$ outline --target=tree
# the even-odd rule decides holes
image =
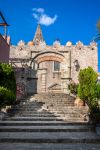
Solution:
[[[97,78],[98,76],[96,72],[90,67],[87,68],[82,70],[80,70],[79,75],[79,83],[78,92],[78,96],[85,102],[86,102],[90,109],[90,110],[94,112],[99,110],[98,99],[98,98],[100,95],[100,84],[97,84]]]

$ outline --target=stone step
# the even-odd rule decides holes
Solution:
[[[22,106],[26,107],[24,106],[29,106],[32,107],[30,106],[36,107],[40,107],[44,104],[40,105],[37,104],[39,103],[36,104],[29,102],[25,102],[27,103],[22,103]],[[19,105],[18,104],[18,106],[19,106]]]
[[[27,100],[22,100],[19,102],[24,102],[24,101],[29,103],[33,103],[36,104],[37,102],[37,100],[35,99],[28,100],[26,99]],[[39,103],[38,101],[38,105],[42,105],[44,103],[40,101]]]
[[[67,106],[74,106],[74,103],[70,102],[49,102],[45,101],[44,103],[48,105],[52,105],[55,106],[53,105],[60,106],[60,105]],[[25,104],[25,105],[29,106],[26,104]]]
[[[41,109],[43,108],[35,108],[29,107],[31,108],[27,107],[24,108],[25,107],[23,107],[21,108],[16,108],[11,110],[14,111],[37,111]]]
[[[38,93],[40,94],[34,94],[34,98],[35,97],[40,97],[38,98],[45,97],[56,97],[54,96],[59,97],[68,97],[66,98],[71,97],[73,97],[71,95],[63,93],[44,93],[46,94],[42,93]],[[31,97],[32,99],[33,97],[33,96]]]
[[[58,113],[60,114],[53,116],[55,115],[50,115],[46,114],[48,115],[44,114],[46,115],[42,114],[33,114],[28,112],[28,113],[23,112],[19,114],[14,115],[16,116],[15,117],[19,116],[23,117],[27,116],[27,117],[31,116],[32,117],[42,117],[40,118],[45,117],[45,118],[50,117],[50,118],[53,117],[51,118],[55,117],[66,116],[68,118],[74,118],[75,117],[79,118],[86,117],[83,113],[83,116],[81,113],[81,115],[77,113],[78,114],[73,113],[75,114],[65,114],[61,113],[63,114]],[[9,117],[9,116],[8,115],[8,117]],[[13,116],[12,115],[12,117],[13,117]]]
[[[61,102],[57,103],[49,102],[45,102],[45,105],[46,103],[49,107],[49,105],[58,106],[58,107],[62,105],[64,105],[64,107],[68,106],[66,107],[70,106],[74,106],[74,103],[69,102],[65,103],[63,102],[62,104]],[[31,105],[27,103],[23,104],[21,104],[20,107],[24,107],[25,109],[25,107],[36,108],[40,108],[44,105],[39,106],[37,105]]]
[[[26,102],[27,103],[22,103],[22,102],[19,104],[20,108],[23,107],[25,108],[26,107],[39,108],[41,108],[43,105],[38,106],[40,105],[35,105],[31,104],[31,105]]]
[[[59,106],[61,104],[65,104],[66,105],[71,104],[75,104],[72,102],[68,102],[70,101],[66,102],[62,101],[64,102],[58,102],[54,101],[56,102],[50,102],[50,101],[46,103],[51,104],[58,105]]]
[[[100,144],[84,143],[86,144],[82,143],[74,143],[76,144],[72,143],[63,143],[65,144],[61,143],[39,143],[41,144],[37,143],[12,143],[14,144],[10,143],[0,143],[0,150],[100,150]]]
[[[80,125],[76,126],[70,125],[71,126],[66,125],[68,126],[0,126],[0,132],[87,132],[94,131],[94,127],[92,126],[82,126],[84,125],[80,126],[82,125],[78,126]]]
[[[11,119],[9,120],[18,121],[54,121],[59,120],[57,121],[62,121],[62,119],[54,117],[13,117],[8,119]]]
[[[59,115],[54,114],[56,115],[54,116],[55,115],[50,115],[46,114],[48,115],[44,114],[38,114],[24,113],[18,113],[13,116],[11,116],[10,117],[14,117],[14,116],[17,117],[43,117],[41,118],[45,117],[43,118],[50,117],[50,118],[53,117],[61,117],[60,113]],[[9,115],[8,117],[9,119]]]
[[[63,104],[65,103],[54,104],[56,103],[51,104],[53,103],[46,103],[48,107],[49,106],[61,108],[59,107],[63,108],[61,106],[67,107],[70,106],[74,106],[73,102],[71,105],[71,103]]]
[[[37,101],[37,100],[41,102],[42,101],[47,101],[51,100],[51,102],[55,101],[54,102],[56,101],[60,102],[58,101],[66,101],[64,102],[69,101],[73,102],[72,101],[74,102],[75,99],[71,98],[73,99],[69,98],[70,99],[66,98],[55,98],[57,97],[52,98],[46,97],[48,98],[38,98],[34,100],[31,101]]]
[[[51,98],[47,97],[48,98],[41,98],[35,100],[43,100],[49,101],[51,99],[52,102],[55,101],[53,102],[58,101],[74,101],[74,99],[73,98],[69,98],[68,100],[68,98],[64,98],[60,97],[61,98],[55,97]],[[31,101],[35,101],[34,99]]]
[[[59,111],[65,113],[81,113],[79,114],[84,113],[88,114],[86,113],[89,111],[79,110],[67,110],[67,107],[66,109],[64,108],[58,108],[52,107],[54,108],[50,107],[46,107],[48,111],[49,110],[54,111]]]
[[[53,107],[54,108],[51,107],[48,108],[50,109],[51,108],[52,111],[54,109],[54,111],[59,111],[65,113],[87,113],[89,111],[85,109],[86,110],[81,109],[83,110],[77,109],[73,109],[61,108],[55,107],[57,108]]]
[[[73,97],[72,99],[64,98],[59,98],[53,97],[55,98],[46,98],[40,99],[42,98],[38,99],[36,99],[40,101],[41,100],[45,101],[44,100],[48,101],[51,100],[52,103],[54,100],[54,102],[59,101],[57,102],[61,101],[59,102],[66,101],[64,102],[70,101],[70,102],[74,101]],[[36,100],[32,100],[31,102],[36,101]],[[22,99],[22,101],[23,101],[23,100]],[[24,99],[24,101],[25,101],[25,100]]]
[[[33,106],[29,107],[31,106],[25,106],[24,108],[24,106],[17,108],[16,107],[11,110],[39,110],[45,107],[54,108],[58,108],[56,109],[60,108],[58,109],[69,111],[69,110],[74,111],[76,110],[77,112],[77,110],[82,111],[86,112],[84,111],[88,110],[86,109],[81,108],[83,109],[78,108],[80,109],[76,108],[78,109],[74,109],[74,107],[68,108],[69,106],[68,107],[64,106],[63,108],[65,109],[62,109],[62,105],[61,107],[59,104],[59,106],[45,105],[42,107],[31,107]]]
[[[0,121],[0,126],[49,126],[47,125],[52,126],[62,126],[67,125],[65,126],[72,125],[76,125],[74,126],[81,125],[88,125],[88,123],[83,122],[85,121],[81,122],[75,122],[61,121],[48,121],[50,122],[46,121],[17,121],[5,120],[7,121],[3,120],[5,121]]]
[[[38,113],[40,114],[25,114],[15,115],[16,118],[18,116],[23,117],[27,117],[25,116],[30,117],[54,117],[54,114],[44,114]],[[55,117],[60,117],[60,115],[55,115]]]
[[[72,107],[68,108],[70,107],[65,107],[61,108],[55,107],[57,108],[55,109],[59,109],[59,111],[62,110],[60,111],[67,112],[87,112],[88,110],[89,109],[81,108],[76,108]],[[20,109],[19,110],[29,110],[38,111],[42,111],[40,112],[45,111],[46,112],[48,110],[46,104],[45,106],[41,107],[43,108],[35,109],[31,107],[24,107],[26,108],[23,107]],[[16,110],[17,112],[18,109],[15,108],[14,110]],[[49,108],[52,108],[50,105]],[[54,107],[52,107],[54,108],[56,108]],[[56,111],[58,110],[54,110]],[[12,110],[13,110],[14,109],[12,109]]]
[[[38,102],[38,104],[36,100],[34,101],[35,100],[32,101],[22,100],[19,102],[23,102],[24,104],[24,102],[30,104],[38,105],[39,106],[43,105],[43,102]]]
[[[71,118],[75,119],[74,118],[76,119],[76,117],[79,118],[87,117],[87,116],[83,114],[83,116],[81,113],[81,115],[77,113],[78,114],[69,114],[59,113],[55,113],[55,115],[47,114],[41,114],[43,113],[39,114],[41,113],[34,114],[36,113],[28,112],[27,113],[25,112],[20,113],[22,112],[18,113],[17,112],[14,116],[17,117],[17,116],[26,117],[24,116],[30,117],[28,116],[35,117],[46,117],[44,118],[48,117],[52,118],[50,117],[62,117],[67,116],[65,117],[69,118],[73,119]],[[12,116],[14,115],[9,115],[6,117],[14,117]]]
[[[52,104],[56,105],[65,104],[65,105],[72,104],[74,105],[74,102],[70,101],[52,101],[48,100],[47,102],[45,99],[44,103]],[[25,104],[26,104],[26,103],[25,102]]]
[[[44,112],[40,111],[27,111],[26,112],[27,115],[28,113],[29,112],[29,114],[36,115],[53,115],[55,113],[51,113],[46,111],[47,112],[43,111]],[[20,114],[19,115],[23,113],[24,115],[25,113],[25,111],[21,111],[16,114]]]
[[[46,115],[50,115],[50,113],[41,112],[29,111],[18,111],[20,112],[15,112],[15,116],[16,114],[20,115],[24,115],[22,114],[28,115],[32,114],[33,115],[37,115],[35,114],[39,115],[38,114],[44,115],[48,114]]]
[[[92,143],[100,144],[100,137],[98,136],[93,132],[88,132],[88,135],[87,132],[42,132],[44,133],[40,132],[1,132],[0,135],[0,142],[6,142],[11,143],[9,142],[16,143],[14,142],[21,143],[19,142],[23,143],[27,143],[25,142],[32,143],[87,143],[94,144]]]
[[[47,122],[52,121],[60,121],[64,120],[70,122],[89,122],[85,119],[83,118],[85,117],[81,118],[77,117],[77,121],[75,117],[70,117],[64,116],[57,118],[51,118],[41,117],[43,118],[39,117],[41,118],[38,117],[34,119],[35,118],[31,117],[30,118],[27,116],[23,118],[20,117],[20,118],[17,117],[16,119],[16,117],[12,119],[13,118],[6,118],[6,120],[19,121],[43,121],[41,122],[45,121],[49,121]],[[27,120],[27,118],[28,118],[28,119]]]
[[[74,104],[74,101],[70,100],[72,101],[66,100],[59,100],[53,99],[55,100],[47,99],[49,100],[43,99],[45,100],[38,100],[40,101],[36,100],[39,102],[45,103],[48,102],[46,103],[51,103],[58,104],[56,103],[60,104],[59,103],[65,104],[70,103]],[[25,104],[28,103],[30,102],[25,102]],[[24,102],[23,101],[23,103],[24,103]]]
[[[30,107],[35,108],[40,108],[44,105],[38,106],[40,105],[34,105],[26,103],[27,104],[22,104],[24,105],[20,106],[20,109],[22,107],[23,108],[29,107],[32,108]],[[19,106],[20,105],[14,107],[15,108],[19,108]]]
[[[57,111],[53,111],[55,110],[53,109],[50,110],[54,113],[60,114],[64,114],[68,115],[66,114],[71,115],[71,114],[74,115],[72,114],[76,115],[74,114],[78,115],[87,114],[85,111],[85,113],[83,112],[79,112],[79,114],[76,110],[76,112],[62,112],[64,111],[60,112],[62,111],[58,109],[58,113]],[[19,112],[21,113],[19,114],[35,114],[35,112],[34,111],[30,111],[24,110]]]

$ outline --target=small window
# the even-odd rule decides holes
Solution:
[[[54,61],[54,71],[60,71],[60,63],[56,61]]]
[[[37,66],[38,70],[40,66],[38,62]]]
[[[93,46],[91,49],[94,50]]]

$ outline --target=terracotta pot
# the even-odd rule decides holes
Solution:
[[[83,101],[78,97],[77,97],[74,103],[75,106],[85,106],[85,102]]]

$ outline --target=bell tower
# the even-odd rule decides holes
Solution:
[[[42,32],[40,25],[41,24],[38,24],[35,35],[33,40],[34,44],[35,45],[39,45],[40,42],[44,42],[44,40]]]

